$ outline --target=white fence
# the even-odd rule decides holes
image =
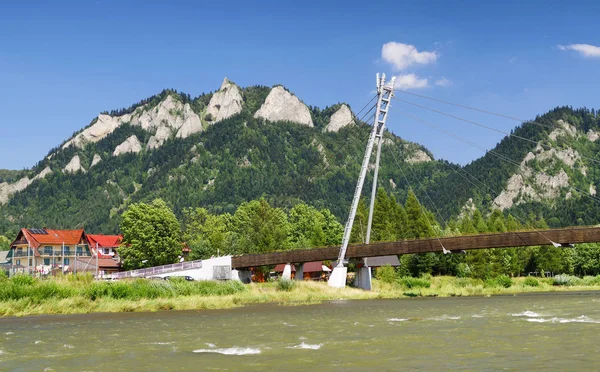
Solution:
[[[202,268],[202,260],[195,260],[197,261],[192,261],[172,264],[141,269],[122,272],[119,272],[104,276],[104,278],[115,279],[131,278],[142,277],[147,277],[179,271],[195,269],[199,269]]]

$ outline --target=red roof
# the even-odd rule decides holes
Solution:
[[[32,248],[37,248],[43,245],[76,245],[82,243],[84,235],[84,229],[72,230],[64,230],[42,229],[30,229],[22,228],[16,239],[17,240],[24,236]],[[39,233],[44,232],[46,233]]]
[[[304,273],[319,272],[323,271],[322,266],[323,266],[322,261],[313,261],[315,262],[310,262],[304,263],[303,270]]]
[[[280,264],[276,266],[275,267],[273,270],[275,272],[283,272],[285,267],[285,264]],[[291,265],[291,271],[294,272],[296,271],[295,265]]]
[[[118,268],[120,267],[120,263],[115,260],[107,258],[99,258],[98,261],[98,267],[101,268]]]
[[[97,246],[100,248],[111,248],[120,247],[123,237],[122,235],[113,235],[91,234],[86,234],[86,236],[89,246],[94,248]]]

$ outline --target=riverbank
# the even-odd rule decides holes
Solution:
[[[600,291],[600,277],[587,277],[583,278],[567,277],[537,279],[533,278],[512,278],[502,277],[486,280],[442,276],[425,278],[402,278],[389,282],[373,279],[373,290],[369,291],[348,287],[341,289],[330,288],[323,282],[253,283],[247,286],[237,282],[188,282],[181,280],[169,281],[138,279],[133,281],[111,282],[95,282],[89,277],[62,278],[43,280],[28,278],[14,278],[0,282],[0,316],[20,316],[50,314],[76,314],[98,312],[146,312],[151,311],[222,309],[267,303],[289,306],[312,304],[333,300],[380,299],[392,299],[416,297],[444,297],[510,295],[535,292]]]

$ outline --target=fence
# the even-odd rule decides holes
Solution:
[[[192,261],[172,264],[141,269],[114,273],[104,276],[105,278],[114,279],[132,278],[141,277],[148,277],[172,272],[185,270],[202,268],[202,260],[195,260],[197,261]]]

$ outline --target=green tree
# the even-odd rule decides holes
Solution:
[[[0,251],[4,251],[9,249],[11,241],[6,237],[2,235],[0,235]]]
[[[210,214],[205,208],[186,208],[183,212],[182,234],[184,241],[191,247],[190,259],[204,259],[216,255],[233,254],[232,246],[229,243],[231,238],[232,230],[231,222],[232,216],[228,213],[217,215]]]
[[[320,211],[324,218],[324,224],[323,229],[325,237],[324,243],[328,246],[335,245],[340,245],[342,240],[344,227],[342,225],[336,218],[334,214],[330,210],[326,209],[323,209]]]
[[[290,228],[287,216],[280,208],[272,208],[264,198],[243,203],[236,211],[232,219],[233,231],[239,235],[235,242],[237,246],[236,253],[240,254],[253,253],[260,253],[287,250],[291,247],[289,239],[289,234]]]
[[[182,246],[180,238],[180,224],[172,211],[162,199],[156,199],[149,204],[141,203],[133,204],[122,214],[121,230],[123,234],[123,242],[118,251],[125,269],[134,269],[168,264],[176,262],[181,252]]]
[[[434,236],[434,231],[423,207],[422,207],[413,191],[409,190],[405,206],[405,209],[407,217],[407,238],[425,238]]]
[[[321,246],[325,245],[326,238],[324,229],[325,225],[325,218],[317,209],[304,203],[300,203],[293,207],[289,212],[290,234],[291,244],[296,248],[307,248]]]

